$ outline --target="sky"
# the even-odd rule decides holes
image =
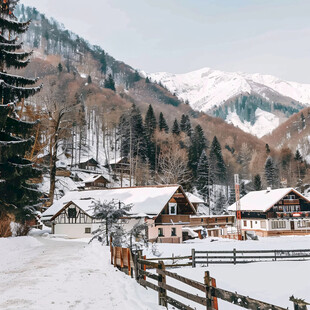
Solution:
[[[283,79],[304,83],[310,83],[310,0],[94,0],[90,1],[80,0],[21,0],[21,3],[35,7],[40,11],[64,24],[66,28],[76,33],[93,44],[99,45],[114,58],[125,62],[135,68],[149,73],[163,71],[175,73],[185,73],[205,67],[226,71],[240,71],[250,73],[260,73],[274,75]]]

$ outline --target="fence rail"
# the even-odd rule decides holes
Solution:
[[[231,251],[197,251],[194,249],[192,249],[192,254],[191,258],[192,263],[192,267],[196,267],[196,264],[207,264],[207,266],[210,264],[233,264],[248,263],[261,261],[265,261],[272,260],[270,261],[285,260],[303,260],[310,259],[310,249],[283,250],[238,250],[234,249]]]
[[[180,310],[192,310],[197,309],[192,305],[188,305],[170,296],[168,296],[169,292],[186,299],[190,302],[198,303],[203,306],[208,310],[218,310],[218,299],[237,305],[245,309],[258,310],[288,310],[282,307],[274,305],[239,294],[236,292],[231,292],[217,287],[215,279],[211,277],[208,271],[205,272],[204,279],[204,283],[190,279],[173,272],[166,270],[166,267],[171,266],[171,267],[188,265],[188,263],[175,265],[165,265],[162,259],[156,262],[155,259],[147,259],[142,254],[142,250],[132,254],[128,249],[113,247],[111,245],[111,263],[125,271],[128,270],[128,274],[133,277],[133,272],[138,283],[144,287],[149,288],[158,292],[158,304],[168,308],[169,304]],[[164,258],[165,260],[180,259],[185,259],[192,260],[189,265],[199,263],[196,258],[200,259],[198,254],[207,254],[223,254],[231,259],[228,254],[235,253],[237,264],[237,254],[241,254],[274,253],[275,251],[268,250],[256,251],[251,250],[243,251],[238,251],[234,249],[234,251],[198,251],[192,250],[192,255],[180,257]],[[195,293],[186,291],[165,282],[167,277],[177,280],[199,292]],[[294,310],[307,310],[308,303],[301,299],[295,298],[293,296],[289,298],[294,304]],[[281,252],[302,253],[302,258],[306,252],[310,254],[310,250],[278,250],[275,252]],[[152,269],[156,272],[150,272],[146,269]],[[293,256],[284,254],[283,257],[289,256],[291,258]]]

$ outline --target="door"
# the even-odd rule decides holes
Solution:
[[[291,230],[294,230],[295,228],[294,221],[291,221],[290,224]]]

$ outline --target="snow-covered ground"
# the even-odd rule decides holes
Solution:
[[[78,310],[107,309],[164,309],[156,304],[158,297],[155,291],[145,289],[128,276],[114,268],[110,263],[110,249],[96,242],[88,245],[86,240],[73,240],[38,236],[37,230],[33,237],[0,238],[0,253],[6,253],[0,256],[0,310],[12,310],[25,309],[29,310],[50,309],[61,310],[74,309]],[[232,265],[217,265],[179,268],[172,271],[203,283],[204,271],[209,270],[212,277],[216,278],[218,287],[286,308],[293,309],[292,304],[288,299],[292,295],[310,301],[310,261],[279,261]],[[262,238],[258,241],[248,241],[240,242],[232,240],[211,238],[203,240],[194,240],[181,244],[157,244],[157,250],[163,256],[190,255],[192,247],[198,250],[264,249],[304,249],[310,247],[310,236],[303,237],[284,237]],[[204,294],[168,277],[167,283],[196,294]],[[219,300],[219,310],[236,310],[241,308]],[[206,308],[194,304],[170,293],[170,295],[187,304],[195,306],[197,310]],[[150,246],[144,253],[149,257],[153,256]]]
[[[147,290],[140,286],[132,279],[112,266],[109,261],[109,249],[97,243],[88,244],[78,240],[73,241],[40,237],[18,237],[14,238],[0,238],[0,310],[37,310],[41,309],[54,310],[66,310],[70,309],[83,310],[113,309],[140,310],[163,309],[157,305],[157,295],[155,291]]]
[[[285,308],[293,309],[293,304],[289,301],[289,297],[293,295],[299,298],[303,298],[310,303],[310,260],[306,261],[292,261],[262,262],[234,265],[230,264],[224,265],[213,265],[205,266],[199,265],[195,268],[188,267],[172,270],[179,274],[203,283],[204,275],[205,271],[210,271],[210,275],[216,279],[217,283],[217,287],[228,290]],[[234,248],[241,250],[260,249],[310,249],[310,236],[303,237],[286,237],[260,238],[259,241],[237,241],[225,239],[210,238],[203,240],[198,240],[188,241],[182,244],[157,244],[158,253],[161,253],[161,257],[182,256],[191,255],[191,249],[202,250],[231,250]],[[168,277],[167,283],[176,285],[183,290],[204,296],[202,293]],[[236,310],[241,308],[223,301],[219,301],[219,310]],[[154,256],[150,249],[145,251],[148,258]],[[189,302],[178,297],[179,300],[189,305]],[[197,310],[205,308],[196,304]]]

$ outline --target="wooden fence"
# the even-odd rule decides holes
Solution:
[[[155,262],[139,258],[135,259],[136,263],[135,271],[136,279],[142,286],[152,289],[158,292],[158,301],[159,305],[164,306],[168,308],[168,304],[182,310],[192,310],[196,309],[195,306],[188,305],[168,295],[168,292],[178,295],[192,302],[194,302],[206,307],[207,310],[218,310],[218,299],[237,305],[245,309],[260,310],[288,310],[282,307],[274,305],[242,295],[216,287],[216,280],[210,276],[209,271],[205,271],[204,283],[189,279],[178,274],[167,270],[163,261]],[[203,295],[194,294],[184,290],[182,290],[172,285],[168,285],[166,281],[167,276],[179,281],[189,286],[193,289],[203,292]],[[292,296],[290,299],[294,304],[294,310],[307,310],[307,303],[300,299],[297,299]],[[153,273],[146,271],[146,266],[156,269],[156,273]],[[147,278],[151,279],[151,283]]]
[[[210,264],[233,264],[246,263],[272,260],[270,261],[287,260],[303,260],[310,259],[310,249],[284,250],[238,250],[234,249],[231,251],[197,251],[194,249],[192,249],[191,262],[192,260],[192,267],[194,267],[198,264],[206,264],[207,266]]]
[[[158,301],[159,305],[164,306],[168,308],[168,303],[178,309],[185,310],[196,310],[195,306],[186,304],[169,295],[168,292],[172,293],[192,302],[194,302],[206,307],[207,310],[218,310],[218,299],[237,305],[245,309],[258,310],[287,310],[287,309],[258,300],[216,287],[216,280],[210,276],[209,271],[205,271],[203,283],[190,279],[165,269],[169,267],[194,266],[191,262],[195,261],[196,253],[201,253],[196,251],[193,256],[184,256],[164,258],[156,262],[156,258],[148,259],[142,255],[142,251],[138,251],[134,254],[127,248],[114,247],[110,246],[111,254],[111,262],[114,266],[119,268],[133,277],[134,275],[138,283],[143,286],[154,290],[158,292]],[[167,277],[177,280],[198,291],[196,294],[190,293],[172,285],[169,285],[165,282]],[[308,303],[301,299],[295,298],[293,296],[289,298],[294,304],[294,310],[307,310]],[[183,260],[181,259],[192,260],[190,263],[178,264],[178,260]],[[164,264],[163,260],[170,260],[177,263],[168,264]],[[146,271],[148,269],[156,270],[154,272]]]

